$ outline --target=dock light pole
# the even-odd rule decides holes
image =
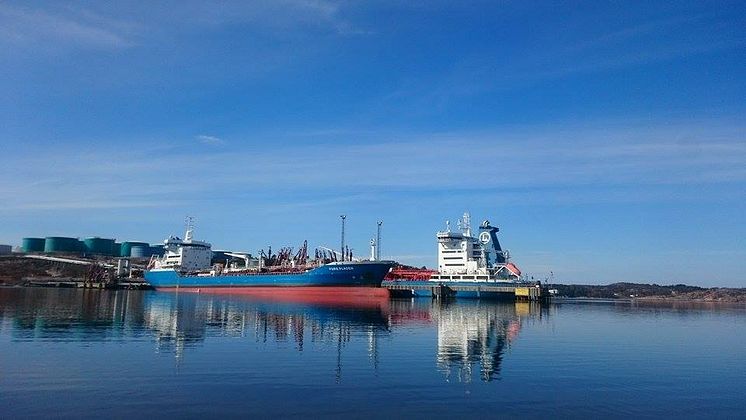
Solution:
[[[381,233],[382,225],[383,221],[378,221],[377,224],[377,229],[376,250],[376,260],[379,261],[381,260],[380,256],[381,242]]]
[[[341,220],[341,249],[342,261],[345,261],[345,223],[346,215],[342,214],[341,216],[340,214]]]

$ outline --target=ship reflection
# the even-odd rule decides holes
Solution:
[[[505,352],[517,338],[524,323],[537,320],[549,313],[537,303],[482,301],[478,300],[452,301],[435,301],[416,299],[409,301],[392,301],[393,319],[395,324],[424,323],[435,325],[437,332],[436,366],[449,381],[470,382],[477,377],[483,381],[491,381],[499,377],[501,366]]]
[[[296,350],[303,352],[307,343],[332,344],[336,349],[336,379],[340,382],[342,373],[342,353],[353,340],[366,339],[368,356],[375,369],[379,361],[378,350],[378,339],[380,335],[389,333],[389,324],[386,312],[388,300],[372,304],[368,302],[357,306],[346,303],[340,306],[294,301],[268,301],[250,297],[167,293],[154,293],[148,297],[149,302],[146,306],[146,326],[155,333],[158,352],[173,352],[177,360],[182,359],[189,348],[215,336],[230,336],[247,338],[259,343],[293,343]]]
[[[498,376],[505,350],[516,338],[521,327],[521,319],[518,315],[514,304],[485,304],[480,301],[470,304],[448,305],[439,311],[438,324],[438,341],[437,364],[449,379],[454,378],[462,382],[470,382],[474,374],[474,369],[478,368],[479,376],[483,381],[490,381]]]
[[[481,301],[441,302],[428,299],[388,300],[360,305],[257,300],[246,297],[174,293],[110,291],[38,290],[0,292],[0,327],[10,320],[13,339],[26,340],[104,341],[151,337],[158,353],[173,354],[178,365],[188,357],[191,348],[198,347],[208,340],[232,337],[262,345],[276,343],[283,344],[278,351],[298,351],[332,349],[327,357],[336,359],[336,381],[342,379],[344,354],[355,356],[364,350],[371,366],[378,372],[379,364],[398,363],[396,350],[381,353],[381,346],[407,346],[412,329],[432,333],[432,342],[417,342],[418,357],[433,358],[433,367],[442,372],[446,380],[464,382],[476,380],[489,381],[499,378],[505,352],[516,341],[523,326],[546,315],[547,311],[534,304]]]

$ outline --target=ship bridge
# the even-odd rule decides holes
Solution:
[[[469,213],[465,213],[457,224],[457,230],[451,230],[450,222],[446,222],[446,230],[437,232],[438,250],[438,273],[432,278],[439,280],[445,277],[458,276],[458,280],[463,280],[463,275],[474,276],[469,278],[509,281],[515,281],[520,280],[520,272],[515,265],[509,262],[509,254],[507,250],[503,250],[497,237],[498,228],[493,226],[486,219],[479,227],[479,233],[476,238],[472,233],[471,222]]]

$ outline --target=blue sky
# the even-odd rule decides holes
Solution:
[[[378,219],[384,220],[383,255],[411,264],[435,265],[435,231],[468,210],[476,222],[486,218],[502,228],[502,240],[522,270],[542,278],[551,270],[561,282],[596,283],[627,281],[746,286],[746,6],[741,2],[495,2],[278,0],[249,2],[0,2],[0,242],[18,244],[23,236],[102,236],[156,242],[181,231],[186,214],[197,218],[198,236],[220,248],[253,251],[263,247],[301,244],[338,246],[340,213],[348,214],[348,241],[358,253],[366,253]]]

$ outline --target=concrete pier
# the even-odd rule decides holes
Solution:
[[[483,298],[504,299],[520,301],[540,301],[548,299],[550,293],[539,283],[520,283],[470,282],[446,282],[399,280],[387,280],[382,283],[382,287],[387,288],[390,292],[392,297],[414,297],[425,296],[437,299],[450,298]]]
[[[88,279],[80,278],[42,277],[28,277],[23,279],[23,285],[31,287],[49,287],[72,288],[104,289],[147,290],[152,288],[142,279],[134,278],[117,279],[115,282],[93,281]]]

